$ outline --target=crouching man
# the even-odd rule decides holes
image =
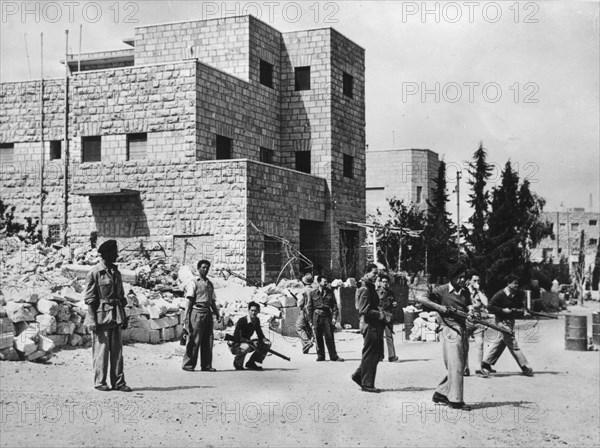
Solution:
[[[102,391],[110,391],[111,389],[107,384],[107,375],[110,362],[110,378],[112,389],[124,392],[131,392],[125,381],[123,367],[121,328],[126,328],[127,324],[124,308],[127,304],[122,283],[121,275],[115,263],[118,257],[117,241],[113,240],[107,240],[97,249],[103,259],[87,274],[84,302],[88,305],[88,326],[93,336],[93,362],[95,389]]]
[[[255,370],[262,370],[262,367],[256,364],[261,364],[266,356],[272,343],[265,337],[260,325],[260,321],[257,315],[260,311],[260,307],[258,303],[252,301],[248,305],[248,315],[243,317],[238,320],[233,335],[233,339],[230,343],[230,351],[235,356],[233,364],[236,370],[244,370],[244,361],[247,354],[252,352],[252,355],[245,365],[246,369]],[[258,339],[251,339],[255,333]]]

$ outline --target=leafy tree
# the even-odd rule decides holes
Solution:
[[[432,199],[428,200],[427,223],[425,234],[425,241],[427,253],[428,267],[428,271],[434,279],[445,276],[448,269],[458,258],[457,249],[455,238],[456,232],[456,227],[450,218],[450,214],[446,211],[446,205],[449,200],[447,192],[446,173],[446,167],[445,162],[440,161],[436,180],[434,181],[436,185],[432,192]]]

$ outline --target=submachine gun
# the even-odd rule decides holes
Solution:
[[[558,319],[558,316],[551,314],[539,312],[535,312],[530,310],[521,308],[522,309],[511,309],[511,313],[516,317],[520,319],[525,319],[529,316],[525,316],[525,312],[529,314],[530,316],[535,318],[539,318]]]
[[[240,342],[246,343],[251,346],[256,350],[258,348],[256,340],[252,340],[244,338],[240,338]],[[281,358],[287,361],[291,361],[292,360],[288,357],[270,348],[266,350],[272,354]],[[225,334],[224,339],[225,341],[229,341],[234,342],[234,338],[233,335],[227,334]]]
[[[474,323],[482,325],[496,330],[502,333],[509,335],[514,336],[514,332],[507,328],[499,326],[484,319],[479,318],[473,315],[460,310],[454,307],[447,307],[447,314],[452,317],[459,317],[470,321]]]

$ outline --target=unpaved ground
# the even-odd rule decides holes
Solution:
[[[345,363],[315,363],[315,354],[302,355],[297,341],[271,334],[275,349],[293,357],[290,363],[273,356],[266,357],[264,372],[234,371],[232,357],[222,342],[216,343],[214,364],[218,373],[187,372],[181,371],[181,349],[176,342],[155,346],[135,344],[124,347],[127,383],[135,389],[133,393],[97,392],[92,388],[91,349],[63,350],[48,364],[0,362],[1,425],[0,446],[356,446],[600,446],[600,409],[599,352],[564,351],[565,318],[556,321],[540,321],[537,327],[531,329],[532,322],[521,322],[519,340],[536,373],[532,379],[522,376],[509,353],[505,353],[497,365],[499,373],[489,379],[470,377],[465,379],[465,400],[474,406],[471,412],[454,411],[432,404],[431,396],[444,371],[440,343],[395,342],[402,362],[379,364],[377,383],[385,391],[379,395],[361,392],[349,377],[359,363],[362,338],[354,333],[336,333],[340,355],[347,359]],[[588,303],[585,309],[572,309],[571,313],[591,314],[593,305]]]

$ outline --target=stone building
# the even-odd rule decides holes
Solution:
[[[44,232],[54,238],[65,230],[65,183],[67,196],[67,231],[69,243],[85,243],[92,231],[98,231],[101,238],[118,238],[124,247],[160,245],[189,264],[204,256],[214,261],[214,268],[226,268],[254,280],[273,280],[289,259],[280,241],[268,235],[284,238],[312,260],[318,268],[349,276],[359,261],[359,229],[346,222],[365,220],[365,50],[331,28],[282,33],[251,16],[136,27],[134,39],[123,41],[133,48],[82,55],[80,72],[74,57],[68,60],[72,72],[68,82],[68,154],[65,145],[65,79],[44,80],[43,101],[39,101],[41,81],[1,84],[0,153],[2,165],[2,201],[17,206],[16,218],[43,216]],[[42,134],[44,167],[42,172]]]
[[[553,211],[543,212],[541,220],[551,223],[554,236],[553,238],[545,238],[532,252],[532,261],[540,261],[544,258],[551,259],[556,263],[564,256],[567,260],[572,272],[579,260],[582,230],[584,234],[584,257],[586,269],[594,263],[600,235],[600,213],[587,211],[583,208],[570,208],[565,211]]]
[[[386,199],[395,197],[408,203],[412,202],[423,209],[427,209],[427,202],[434,187],[439,165],[438,154],[428,149],[393,149],[389,150],[370,150],[366,152],[366,205],[368,214],[375,214],[377,209],[384,213],[390,210]]]

